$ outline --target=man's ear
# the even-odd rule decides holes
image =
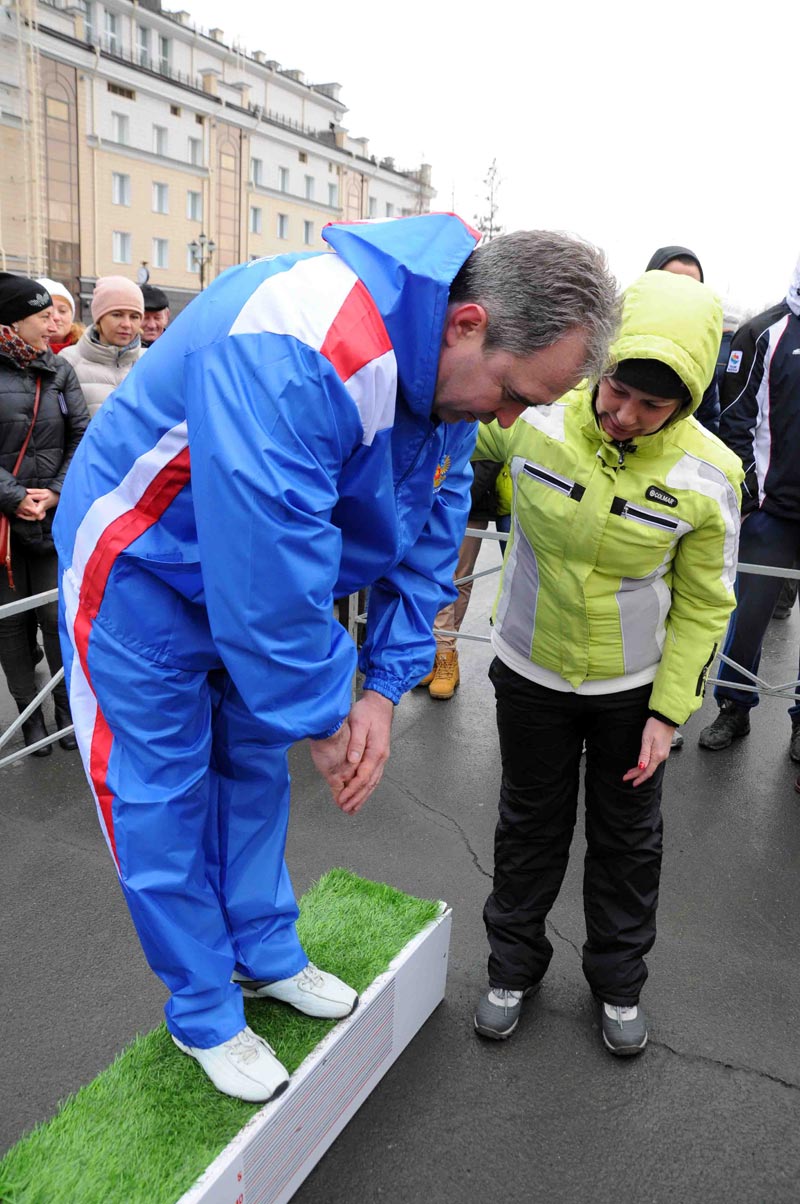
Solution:
[[[453,346],[464,338],[477,338],[482,339],[488,324],[488,316],[484,307],[476,303],[457,303],[450,306],[447,315],[444,334],[445,345]]]

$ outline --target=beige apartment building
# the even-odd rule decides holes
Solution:
[[[176,312],[205,284],[232,264],[268,254],[324,249],[320,231],[329,221],[396,216],[428,211],[434,195],[429,166],[400,171],[391,159],[375,160],[365,139],[348,136],[339,83],[306,83],[300,70],[286,70],[264,53],[226,45],[223,30],[199,31],[187,12],[164,12],[158,0],[0,0],[0,265],[3,269],[61,280],[79,297],[85,319],[94,282],[100,275],[119,274],[153,283],[166,290]],[[197,246],[206,246],[199,263]]]

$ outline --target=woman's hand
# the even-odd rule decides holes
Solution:
[[[659,765],[666,761],[670,753],[671,743],[675,727],[651,716],[644,727],[638,765],[624,774],[623,781],[632,781],[634,788],[652,777]]]
[[[59,499],[59,495],[49,488],[35,488],[27,490],[28,496],[33,498],[42,503],[45,512],[57,506]]]
[[[29,490],[26,497],[16,509],[15,514],[17,517],[26,521],[41,521],[45,515],[45,508],[42,502],[35,494],[39,494],[46,491],[38,490]]]

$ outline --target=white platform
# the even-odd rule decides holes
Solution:
[[[283,1204],[291,1197],[366,1098],[444,997],[452,912],[443,903],[441,915],[424,928],[362,995],[356,1012],[334,1028],[296,1070],[285,1093],[254,1116],[188,1192],[181,1197],[177,1204]]]

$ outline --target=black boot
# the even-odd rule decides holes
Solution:
[[[72,725],[72,718],[68,705],[55,701],[54,706],[55,713],[56,729],[59,730]],[[73,732],[59,738],[59,744],[63,750],[73,751],[78,748],[78,742]]]
[[[37,709],[22,725],[22,732],[25,745],[29,746],[45,738],[48,734],[45,725],[41,709]],[[31,754],[34,757],[47,757],[53,754],[51,744],[38,749]]]

